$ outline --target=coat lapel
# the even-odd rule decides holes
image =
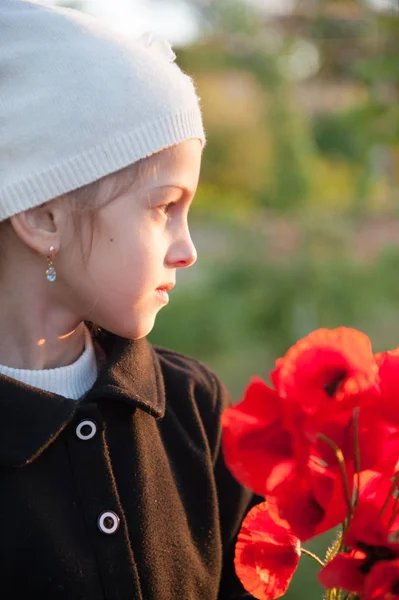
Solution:
[[[156,418],[162,418],[165,413],[165,391],[161,369],[155,350],[145,338],[138,340],[128,340],[102,330],[95,342],[104,358],[97,380],[85,396],[78,401],[35,388],[0,374],[0,466],[22,466],[32,461],[44,451],[58,436],[73,418],[80,406],[85,403],[104,400],[121,401],[145,411]]]

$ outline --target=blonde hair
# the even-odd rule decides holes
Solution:
[[[159,152],[148,157],[142,159],[104,177],[49,201],[52,202],[56,200],[66,202],[68,206],[74,227],[80,230],[83,216],[88,215],[90,219],[91,233],[90,252],[92,245],[97,211],[108,205],[121,195],[126,193],[138,183],[147,175],[157,176],[160,164]],[[5,253],[7,235],[11,226],[9,218],[0,222],[0,257]],[[82,247],[82,257],[85,262],[84,252]],[[168,149],[160,152],[168,151]],[[81,245],[82,240],[80,236]]]

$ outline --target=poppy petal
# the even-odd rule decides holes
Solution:
[[[345,535],[344,540],[346,545],[354,548],[358,547],[360,543],[366,544],[371,547],[373,546],[380,547],[388,546],[387,536],[388,532],[381,522],[380,513],[380,509],[375,503],[361,500],[359,504],[355,509],[351,520],[349,529]]]
[[[286,524],[282,520],[275,521],[272,517],[265,502],[254,507],[248,514],[244,520],[236,543],[235,562],[236,573],[247,591],[259,600],[270,600],[281,597],[286,591],[297,566],[301,553],[299,540],[294,536]]]
[[[347,590],[349,592],[362,593],[364,588],[365,575],[359,570],[365,560],[362,558],[356,558],[351,555],[343,554],[339,554],[331,561],[319,572],[318,577],[320,582],[326,589],[339,588]]]
[[[364,600],[399,600],[399,560],[395,560],[391,561],[381,561],[375,565],[366,579],[364,594]]]
[[[225,462],[237,480],[260,495],[265,495],[267,480],[274,468],[282,461],[285,465],[284,472],[290,471],[295,465],[290,434],[281,428],[279,399],[275,391],[271,389],[260,379],[253,378],[241,402],[225,410],[222,416],[222,426],[223,430],[222,445]]]
[[[375,361],[379,367],[380,389],[380,396],[376,405],[377,409],[383,418],[396,425],[399,425],[399,406],[397,400],[397,392],[399,384],[399,348],[394,350],[375,354]]]
[[[342,327],[333,330],[325,329],[318,329],[299,341],[290,348],[284,357],[277,362],[272,378],[276,385],[277,391],[282,398],[293,398],[302,404],[304,411],[309,415],[314,415],[321,409],[330,404],[332,400],[338,400],[344,407],[350,405],[349,400],[375,386],[378,378],[378,368],[374,360],[370,340],[365,334],[354,329]]]
[[[294,534],[303,542],[331,529],[344,521],[348,513],[348,508],[345,497],[341,476],[337,469],[332,471],[318,463],[314,463],[310,461],[305,469],[298,468],[269,494],[278,508],[280,516],[288,522]]]
[[[317,535],[319,524],[323,522],[324,515],[324,511],[315,498],[311,488],[305,480],[299,477],[292,477],[281,484],[275,491],[274,499],[279,511],[280,517],[288,522],[294,534],[302,541],[306,541]]]

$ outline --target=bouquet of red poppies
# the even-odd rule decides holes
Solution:
[[[329,600],[399,600],[399,350],[373,354],[370,341],[366,335],[354,329],[340,328],[333,330],[319,329],[292,346],[283,358],[278,359],[271,375],[272,388],[259,378],[252,379],[241,402],[225,410],[222,417],[225,462],[237,480],[266,499],[251,510],[245,518],[236,544],[235,565],[237,574],[248,592],[260,600],[278,598],[286,592],[302,552],[309,554],[320,563],[319,580],[326,589],[325,598]],[[339,534],[323,560],[303,548],[300,544],[337,526]]]

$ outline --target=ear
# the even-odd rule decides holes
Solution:
[[[62,228],[65,216],[64,211],[58,199],[55,199],[33,208],[22,212],[11,217],[10,221],[16,235],[23,243],[31,249],[43,255],[48,253],[50,246],[54,247],[56,252],[59,251]]]

